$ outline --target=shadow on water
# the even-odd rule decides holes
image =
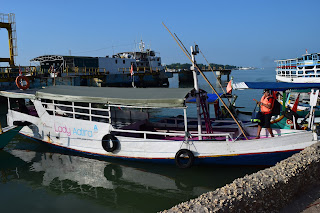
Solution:
[[[234,179],[257,171],[262,168],[252,167],[237,167],[203,166],[195,166],[189,169],[180,169],[172,165],[141,163],[119,160],[104,161],[71,154],[67,152],[62,152],[18,135],[5,151],[0,151],[1,164],[0,162],[1,179],[0,186],[7,184],[14,184],[24,185],[19,189],[29,188],[42,190],[33,190],[33,196],[29,197],[25,197],[22,203],[31,202],[40,194],[44,191],[50,195],[50,199],[57,199],[62,196],[70,195],[76,197],[77,203],[89,202],[89,205],[94,206],[116,212],[154,212],[169,208],[179,203],[196,197],[206,192],[211,191],[233,181]],[[2,205],[2,209],[11,208],[15,200],[14,195],[9,203]],[[5,188],[0,187],[0,194],[6,193]],[[84,211],[84,209],[79,209],[78,213]],[[17,193],[21,193],[18,188]],[[74,209],[79,205],[75,205]]]

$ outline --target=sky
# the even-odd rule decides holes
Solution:
[[[225,64],[245,67],[249,66],[263,68],[275,67],[274,60],[281,59],[295,58],[305,54],[306,50],[310,53],[320,52],[320,28],[318,24],[319,16],[320,0],[303,1],[293,0],[203,0],[192,1],[186,0],[135,1],[124,0],[118,1],[112,0],[67,0],[44,1],[32,0],[26,1],[11,0],[1,2],[0,13],[15,13],[18,53],[16,60],[16,65],[36,65],[29,60],[42,55],[70,55],[87,56],[97,56],[102,57],[120,52],[137,50],[138,43],[143,40],[147,48],[151,48],[161,56],[163,64],[180,63],[191,63],[162,24],[163,23],[169,28],[171,32],[176,34],[188,49],[196,43],[206,58],[210,63]],[[0,29],[0,57],[9,57],[8,34],[6,29]],[[201,54],[196,56],[197,62],[207,64]],[[0,66],[8,66],[8,63],[0,63]]]

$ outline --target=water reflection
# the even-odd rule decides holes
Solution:
[[[222,186],[245,174],[255,172],[259,168],[227,167],[195,167],[187,170],[179,169],[174,166],[142,163],[127,162],[118,160],[111,162],[71,155],[64,153],[59,153],[43,145],[39,145],[33,144],[33,149],[21,149],[22,147],[26,148],[26,145],[21,142],[16,144],[14,148],[0,152],[1,162],[5,162],[0,164],[1,176],[1,184],[18,181],[18,182],[38,188],[43,188],[50,193],[54,192],[55,196],[62,196],[70,193],[76,196],[81,200],[89,200],[100,206],[106,207],[115,211],[124,212],[132,211],[139,212],[144,212],[157,211],[169,208],[174,205],[198,196],[201,194]],[[3,193],[0,188],[0,193]]]

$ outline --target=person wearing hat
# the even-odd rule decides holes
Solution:
[[[259,103],[256,99],[254,99],[261,108],[262,116],[261,115],[261,120],[258,124],[258,128],[256,140],[260,138],[260,133],[263,127],[267,128],[268,132],[270,133],[271,137],[275,137],[274,136],[272,132],[272,128],[270,126],[270,122],[272,114],[273,101],[273,97],[270,94],[270,90],[268,89],[264,89],[263,94]]]

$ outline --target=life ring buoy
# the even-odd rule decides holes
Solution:
[[[109,134],[105,135],[102,139],[102,146],[104,150],[108,152],[112,152],[116,150],[119,146],[119,141],[115,136],[111,134]]]
[[[30,84],[30,83],[29,79],[25,76],[17,76],[16,80],[15,81],[16,84],[19,89],[25,90],[29,88]],[[24,86],[22,83],[24,81],[26,82]]]
[[[175,161],[176,165],[180,168],[187,168],[191,167],[194,161],[194,154],[189,150],[185,149],[181,149],[176,153],[175,157]]]

